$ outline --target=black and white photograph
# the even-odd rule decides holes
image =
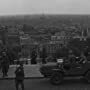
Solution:
[[[90,0],[0,0],[0,90],[90,90]]]

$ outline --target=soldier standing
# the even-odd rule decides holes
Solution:
[[[15,80],[16,90],[18,90],[20,84],[22,89],[23,90],[24,90],[24,70],[23,65],[24,64],[20,63],[20,66],[16,69],[15,74],[16,75]]]
[[[36,64],[37,62],[36,63],[37,54],[34,48],[31,54],[31,64]]]
[[[9,65],[9,60],[7,56],[6,52],[3,52],[2,57],[2,67],[3,77],[8,76],[7,73],[8,73]]]
[[[42,63],[45,64],[46,64],[46,56],[47,58],[46,48],[44,46],[41,53]]]

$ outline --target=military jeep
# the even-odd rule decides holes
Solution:
[[[40,69],[41,74],[45,77],[49,77],[50,78],[50,82],[55,85],[61,84],[65,77],[80,77],[80,76],[84,77],[86,81],[90,82],[90,61],[87,61],[83,59],[77,58],[79,59],[75,59],[75,61],[71,63],[63,60],[63,62],[59,62],[51,64],[42,65]]]

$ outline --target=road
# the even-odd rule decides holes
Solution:
[[[38,65],[24,65],[25,78],[26,77],[43,77],[40,72],[39,69],[40,65],[36,64]],[[14,78],[15,77],[15,73],[14,73],[16,69],[16,65],[11,65],[9,69],[8,75],[9,76],[5,78]],[[0,73],[0,78],[2,78],[2,73]]]
[[[25,83],[24,81],[25,85],[25,90],[90,90],[90,84],[85,83],[83,80],[65,80],[62,84],[57,86],[51,85],[48,79],[25,79]],[[15,90],[14,80],[0,80],[0,90]]]

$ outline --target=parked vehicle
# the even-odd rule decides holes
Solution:
[[[62,61],[58,60],[60,61],[56,63],[51,63],[45,64],[40,67],[40,71],[43,76],[47,78],[50,78],[50,82],[55,85],[61,84],[63,81],[65,77],[78,77],[83,76],[89,83],[90,81],[90,61],[87,61],[83,59],[77,58],[79,59],[75,59],[77,60],[73,63],[68,62],[64,60]]]

